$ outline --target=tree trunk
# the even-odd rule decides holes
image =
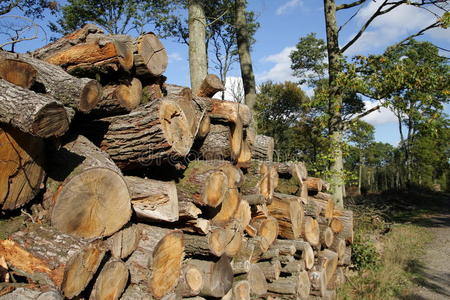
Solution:
[[[66,111],[62,104],[51,98],[22,88],[8,82],[0,79],[0,122],[9,124],[25,133],[44,138],[63,135],[68,129],[69,125],[69,119]]]
[[[204,79],[207,75],[208,65],[206,46],[206,26],[207,22],[202,2],[198,0],[188,0],[188,16],[189,38],[189,65],[191,81],[191,87],[194,94],[197,94]]]
[[[178,221],[179,217],[179,212],[177,190],[176,186],[174,182],[166,182],[130,176],[126,176],[125,179],[131,195],[131,202],[133,209],[136,213],[137,217],[143,220],[152,220],[170,222]]]
[[[81,112],[89,112],[96,106],[100,99],[102,94],[102,88],[96,80],[85,78],[78,78],[70,75],[61,68],[38,59],[33,58],[25,54],[16,54],[0,51],[0,57],[5,61],[9,61],[9,65],[16,61],[19,64],[23,62],[28,64],[36,70],[36,78],[34,84],[31,88],[35,91],[41,93],[46,93],[65,105]],[[22,69],[12,66],[18,72]]]
[[[39,282],[53,286],[62,291],[65,297],[70,299],[76,296],[83,291],[95,273],[105,253],[105,250],[101,241],[90,243],[88,241],[58,232],[55,228],[34,226],[24,231],[19,231],[15,233],[7,240],[0,240],[0,255],[4,257],[9,267],[24,275],[34,282]]]
[[[49,167],[49,177],[47,181],[47,204],[51,209],[51,218],[52,226],[63,232],[86,238],[92,238],[112,235],[123,227],[130,219],[132,213],[128,188],[119,170],[107,155],[82,136],[78,136],[75,140],[68,143],[54,154],[52,163]]]
[[[30,202],[38,193],[44,180],[45,173],[43,167],[45,156],[44,142],[42,139],[29,135],[7,125],[3,125],[0,129],[0,168],[2,171],[0,173],[0,210],[10,210],[18,208]]]
[[[247,28],[247,24],[245,15],[246,5],[246,0],[236,0],[236,18],[237,40],[238,49],[241,72],[243,82],[245,97],[245,104],[249,106],[250,111],[254,111],[254,107],[256,100],[256,86],[255,79],[253,71],[252,62],[250,52],[250,35]]]
[[[193,143],[193,137],[191,133],[188,120],[179,106],[174,102],[163,98],[139,107],[129,114],[104,118],[85,124],[80,125],[82,131],[93,140],[99,142],[101,148],[106,151],[120,168],[125,169],[142,168],[151,164],[157,164],[168,159],[176,159],[187,155]]]
[[[324,7],[326,27],[328,60],[329,82],[329,94],[330,122],[330,138],[332,146],[332,157],[333,159],[330,168],[333,197],[337,207],[343,207],[343,180],[342,182],[343,162],[341,145],[342,141],[342,118],[341,114],[342,102],[342,95],[338,85],[338,75],[341,70],[341,64],[342,54],[339,48],[338,39],[338,28],[336,18],[336,7],[335,0],[324,0]]]
[[[126,285],[128,281],[129,273],[127,266],[120,260],[112,258],[108,261],[102,269],[96,280],[92,291],[90,295],[89,300],[101,300],[105,299],[116,300],[121,296],[125,289]]]
[[[207,97],[212,98],[217,92],[226,90],[222,82],[216,75],[212,74],[208,74],[203,80],[198,90],[197,95],[197,96],[202,97]]]
[[[152,33],[147,33],[137,38],[134,42],[134,47],[133,51],[134,59],[134,64],[136,75],[147,77],[145,76],[156,77],[161,76],[165,71],[167,67],[168,63],[168,57],[166,49],[160,41],[156,34]]]
[[[184,241],[182,232],[177,230],[173,230],[142,224],[138,224],[142,232],[142,237],[136,250],[125,263],[129,266],[131,283],[141,286],[144,291],[149,292],[157,299],[160,299],[172,292],[175,288],[181,275],[184,252]]]

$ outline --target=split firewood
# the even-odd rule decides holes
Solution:
[[[212,98],[217,92],[226,90],[221,80],[216,75],[212,74],[208,74],[204,79],[197,93],[197,96],[202,97],[207,97]]]
[[[256,135],[256,137],[253,143],[251,148],[252,152],[252,158],[255,160],[269,161],[273,161],[274,143],[274,141],[272,137],[270,137],[262,135]]]
[[[232,287],[233,279],[233,272],[230,264],[229,257],[223,256],[216,262],[206,261],[194,259],[188,261],[188,264],[195,266],[201,272],[203,280],[203,285],[199,294],[200,296],[213,297],[222,297],[227,294]]]
[[[190,297],[195,296],[199,294],[203,286],[203,276],[200,270],[196,267],[187,263],[183,267],[182,273],[177,286],[175,292],[178,296],[186,297]]]
[[[333,217],[339,220],[342,224],[342,231],[339,232],[335,234],[335,237],[338,238],[344,239],[347,243],[352,244],[354,239],[353,222],[353,211],[349,210],[334,210]]]
[[[54,65],[32,57],[26,54],[19,54],[0,51],[0,70],[3,68],[12,68],[18,72],[26,71],[24,68],[14,67],[14,64],[21,64],[25,63],[35,70],[36,74],[35,81],[32,87],[34,91],[47,94],[51,96],[58,101],[71,108],[83,112],[89,112],[95,107],[101,98],[102,94],[102,88],[99,83],[95,80],[87,78],[78,78],[70,75],[61,68]],[[25,76],[17,74],[15,77],[23,77]]]
[[[174,181],[167,182],[130,176],[126,176],[124,177],[130,192],[132,205],[137,217],[143,220],[152,220],[170,222],[178,221],[179,217],[179,213],[177,189]]]
[[[130,280],[132,284],[139,285],[142,290],[152,294],[156,299],[160,299],[174,290],[181,275],[184,252],[184,244],[183,233],[180,231],[167,229],[143,224],[138,224],[142,232],[142,237],[137,248],[129,258],[126,263],[130,271]]]
[[[1,125],[0,130],[0,168],[2,171],[0,173],[0,210],[10,210],[18,208],[30,202],[38,193],[44,180],[45,173],[43,168],[43,164],[45,157],[44,141],[41,139],[22,132],[7,125]]]
[[[193,137],[189,128],[189,123],[180,107],[175,102],[167,100],[163,98],[141,106],[126,115],[113,116],[93,121],[87,124],[82,124],[80,130],[92,139],[99,142],[101,148],[106,151],[120,168],[125,169],[141,168],[159,162],[183,157],[187,155],[193,143]]]
[[[9,267],[26,277],[33,282],[42,282],[53,286],[64,293],[64,296],[70,299],[76,296],[83,291],[95,273],[105,253],[105,249],[101,241],[91,242],[62,233],[53,228],[37,226],[30,226],[24,231],[19,231],[13,234],[6,240],[0,240],[0,256],[4,257]]]
[[[17,86],[0,78],[0,123],[9,124],[25,133],[44,138],[55,136],[56,137],[63,135],[68,129],[70,121],[65,108],[62,104],[54,99]]]
[[[165,48],[157,36],[153,33],[147,33],[142,35],[135,40],[133,45],[134,65],[136,74],[140,76],[147,76],[156,77],[162,75],[165,71],[167,67],[168,63],[168,57],[167,52]]]
[[[121,296],[125,289],[129,276],[129,272],[127,266],[120,260],[112,258],[103,267],[96,280],[94,286],[90,295],[89,300],[101,300],[106,299],[117,300]]]
[[[250,294],[253,296],[261,296],[267,293],[267,287],[268,285],[263,271],[258,264],[252,264],[249,269],[248,273],[246,273],[239,275],[235,277],[235,280],[246,280],[249,282],[250,286]]]
[[[133,224],[124,228],[113,235],[107,239],[106,244],[111,253],[112,256],[119,259],[124,259],[131,255],[137,248],[141,237],[141,229],[135,224]]]
[[[298,197],[283,194],[275,193],[272,199],[272,203],[266,206],[271,216],[276,218],[278,222],[279,228],[279,235],[284,238],[291,239],[297,239],[301,236],[304,213],[303,205]]]
[[[102,96],[100,100],[91,112],[91,115],[104,117],[123,114],[126,114],[138,107],[141,101],[143,90],[141,81],[136,78],[127,78],[116,84],[110,84],[104,87]]]
[[[51,221],[52,225],[63,232],[86,238],[102,237],[112,235],[123,227],[130,219],[132,211],[129,192],[126,183],[119,170],[106,153],[99,149],[83,136],[79,136],[53,154],[53,160],[48,172],[49,177],[47,181],[46,204],[51,212]]]

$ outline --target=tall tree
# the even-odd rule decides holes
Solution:
[[[189,44],[189,63],[191,86],[194,93],[196,93],[200,87],[208,72],[208,64],[206,46],[206,18],[202,0],[189,0],[188,4]]]
[[[256,86],[255,77],[253,71],[252,61],[250,53],[250,36],[248,30],[247,21],[245,16],[246,8],[246,0],[236,0],[236,18],[237,40],[238,49],[239,57],[240,64],[245,96],[245,102],[253,112],[256,99]]]

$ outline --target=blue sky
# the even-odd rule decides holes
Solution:
[[[253,48],[252,56],[255,75],[258,83],[268,80],[279,82],[287,80],[297,80],[291,75],[289,55],[300,38],[311,32],[316,32],[318,37],[325,38],[323,7],[323,2],[318,0],[249,0],[249,8],[255,12],[261,25],[255,36],[256,42]],[[433,17],[428,11],[408,6],[398,8],[376,20],[368,29],[358,42],[344,54],[348,55],[380,53],[388,46],[417,31],[433,22]],[[163,41],[169,55],[169,65],[165,75],[168,77],[168,82],[182,85],[189,86],[188,49],[186,45],[177,43],[169,38]],[[399,140],[398,128],[395,117],[386,108],[367,116],[366,121],[376,126],[376,140],[396,145]],[[353,19],[342,31],[340,43],[344,44],[352,37],[364,22],[378,6],[381,1],[368,1]],[[450,49],[450,29],[434,29],[419,39],[428,40],[443,48]],[[22,43],[18,51],[32,50],[45,44],[42,39]],[[338,13],[338,24],[344,23],[355,10]],[[240,72],[239,67],[236,63],[228,75],[232,77],[239,77]],[[50,16],[40,22],[44,28],[47,22],[54,18]],[[450,108],[447,104],[445,111],[450,114]],[[342,1],[338,0],[337,3],[348,3],[353,1]],[[209,71],[214,74],[214,69]]]

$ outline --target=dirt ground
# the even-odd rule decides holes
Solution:
[[[431,216],[427,221],[427,225],[425,225],[433,236],[433,240],[427,248],[425,255],[421,259],[420,264],[416,266],[416,270],[422,277],[416,282],[419,287],[412,291],[405,299],[411,300],[413,299],[422,300],[420,299],[436,300],[450,299],[450,211],[445,213]]]

